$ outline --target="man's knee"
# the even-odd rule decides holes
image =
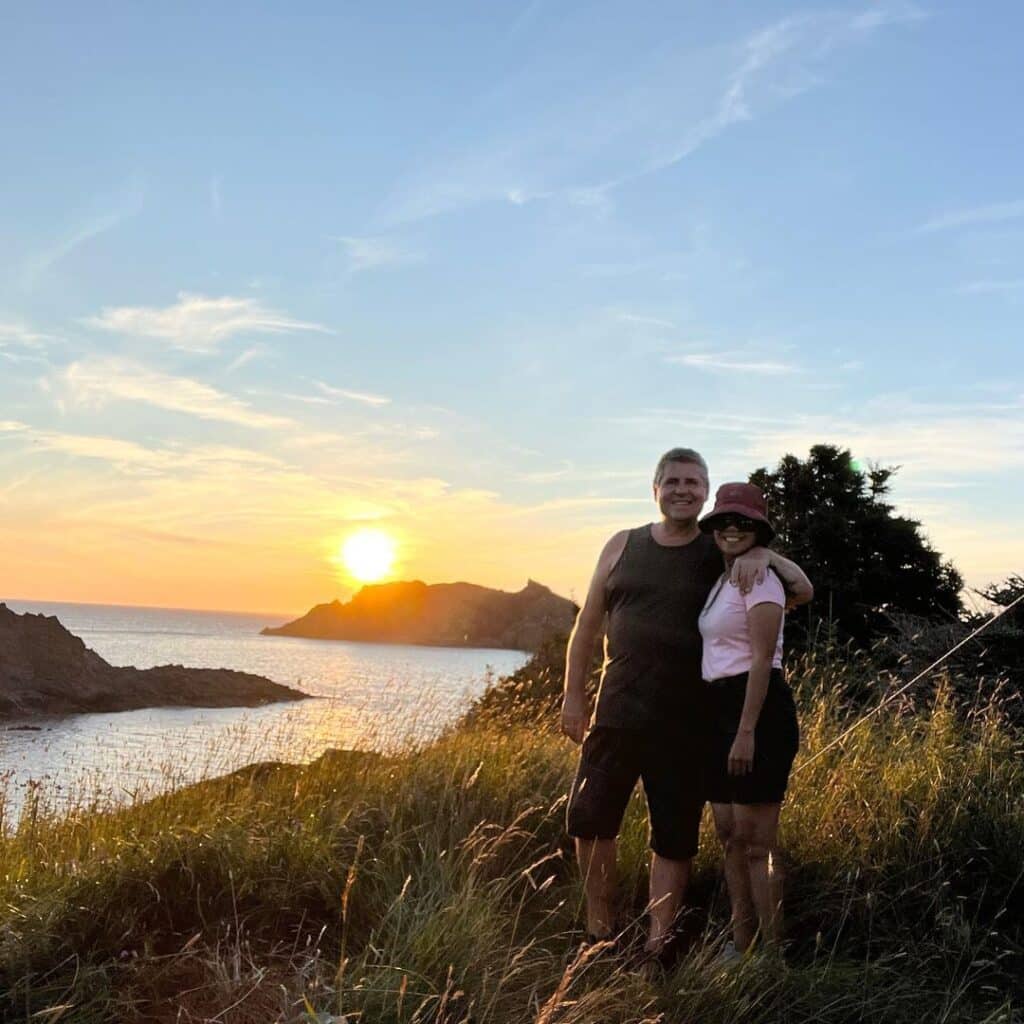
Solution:
[[[652,822],[650,845],[653,854],[660,860],[682,866],[689,865],[698,852],[698,834],[696,830],[674,826],[670,828],[654,827]]]
[[[677,873],[688,872],[691,868],[696,851],[692,851],[687,847],[682,846],[666,853],[652,847],[652,868],[659,868],[663,871]]]
[[[593,861],[605,861],[616,856],[616,838],[595,838],[575,837],[575,847],[578,861],[583,864]]]

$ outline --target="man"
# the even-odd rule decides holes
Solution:
[[[709,592],[723,571],[722,557],[710,535],[701,533],[696,522],[710,491],[705,460],[693,449],[675,448],[662,455],[655,470],[653,490],[661,521],[615,534],[604,547],[568,644],[561,730],[583,748],[567,812],[568,831],[574,838],[585,887],[588,942],[612,937],[617,835],[628,800],[638,779],[642,779],[647,800],[651,840],[649,931],[645,949],[654,955],[663,951],[688,884],[704,802],[702,780],[704,735],[699,615]],[[770,564],[785,582],[793,604],[809,600],[813,590],[799,567],[773,552],[760,547],[735,561],[731,581],[746,591]],[[590,716],[585,687],[595,641],[605,631],[605,659],[593,725],[587,733]]]

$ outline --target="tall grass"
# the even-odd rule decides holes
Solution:
[[[843,694],[864,683],[849,665],[807,661],[797,677],[804,745],[782,821],[789,868],[786,957],[754,956],[726,971],[714,960],[727,922],[716,844],[706,821],[688,915],[689,950],[668,973],[641,972],[603,949],[578,954],[581,892],[563,829],[564,803],[576,756],[568,742],[514,714],[480,716],[425,746],[393,757],[337,751],[307,766],[261,765],[115,812],[80,811],[58,818],[26,808],[17,829],[0,841],[0,1003],[4,1020],[241,1022],[308,1021],[589,1024],[595,1022],[1012,1021],[1020,1005],[1024,768],[1019,737],[993,704],[958,718],[941,691],[925,711],[886,710],[825,756],[809,762],[850,720]],[[622,922],[642,921],[646,887],[646,829],[639,797],[629,809],[620,849]]]

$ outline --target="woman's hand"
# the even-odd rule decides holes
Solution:
[[[763,583],[769,566],[771,562],[771,554],[768,549],[760,546],[755,546],[734,558],[730,572],[730,584],[738,586],[744,595],[748,594],[755,584]]]
[[[749,774],[752,770],[755,745],[753,731],[740,731],[736,735],[728,756],[728,771],[730,775],[742,775]]]

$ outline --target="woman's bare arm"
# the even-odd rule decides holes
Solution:
[[[752,662],[747,681],[743,707],[736,737],[730,750],[728,766],[730,774],[748,774],[752,769],[754,750],[754,732],[767,694],[773,658],[783,614],[782,606],[769,602],[762,602],[747,610],[747,618],[752,656]]]

